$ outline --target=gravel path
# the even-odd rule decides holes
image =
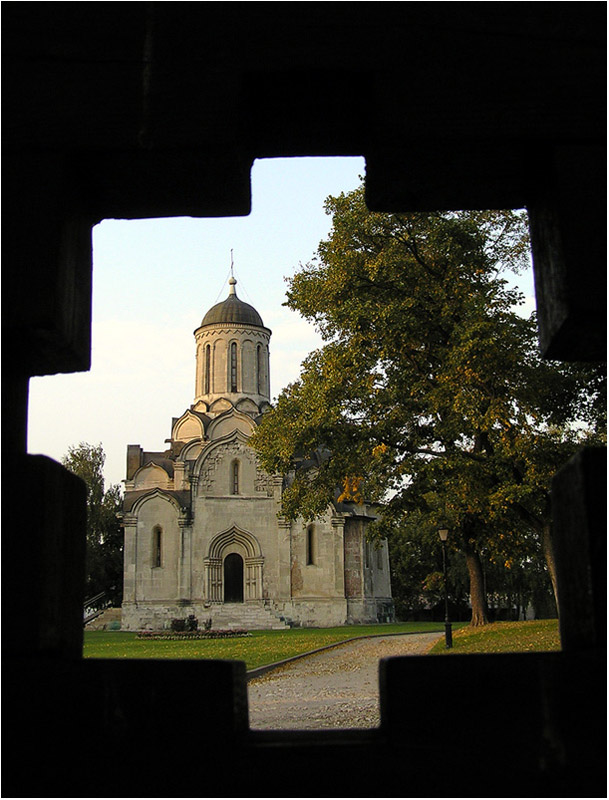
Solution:
[[[379,661],[382,657],[424,654],[444,634],[429,633],[381,637],[350,642],[292,662],[250,681],[248,685],[248,695],[250,727],[257,730],[280,729],[374,728],[380,725],[378,675]]]

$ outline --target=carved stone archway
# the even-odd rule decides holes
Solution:
[[[222,603],[224,599],[224,559],[231,554],[238,554],[243,558],[244,568],[244,602],[262,600],[262,569],[264,560],[258,540],[250,533],[241,529],[235,525],[214,537],[209,546],[208,556],[204,560],[204,591],[207,602]]]

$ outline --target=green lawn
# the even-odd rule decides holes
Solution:
[[[250,637],[229,639],[177,641],[137,639],[135,633],[98,631],[85,632],[83,656],[87,658],[146,659],[224,659],[244,661],[248,670],[356,637],[386,634],[444,631],[443,623],[397,623],[380,625],[290,629],[283,631],[253,631]],[[472,628],[466,623],[453,623],[453,649],[446,651],[444,637],[430,650],[432,654],[524,652],[560,650],[557,619],[522,622],[498,622],[479,628]]]
[[[554,651],[561,649],[558,627],[558,620],[540,620],[521,622],[500,622],[474,628],[467,626],[453,632],[453,649],[446,650],[444,639],[434,645],[430,652],[435,654],[533,652]]]
[[[138,659],[145,658],[192,659],[226,659],[244,661],[248,670],[278,661],[322,647],[360,636],[399,633],[443,631],[443,624],[415,622],[364,626],[348,626],[333,628],[298,628],[279,631],[252,631],[252,635],[244,638],[204,640],[176,641],[137,639],[135,633],[98,631],[84,632],[84,658],[97,658]]]

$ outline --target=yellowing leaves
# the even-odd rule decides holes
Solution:
[[[348,477],[345,478],[343,491],[338,498],[338,502],[354,502],[359,504],[364,502],[363,497],[360,492],[360,488],[362,481],[361,477]]]

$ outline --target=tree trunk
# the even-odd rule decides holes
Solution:
[[[557,611],[560,614],[559,602],[558,597],[555,559],[551,533],[551,524],[548,522],[543,525],[541,536],[542,548],[552,585]]]
[[[481,561],[477,552],[472,547],[465,547],[465,557],[469,575],[470,585],[470,600],[472,608],[472,613],[471,626],[482,626],[488,623],[486,595]]]

